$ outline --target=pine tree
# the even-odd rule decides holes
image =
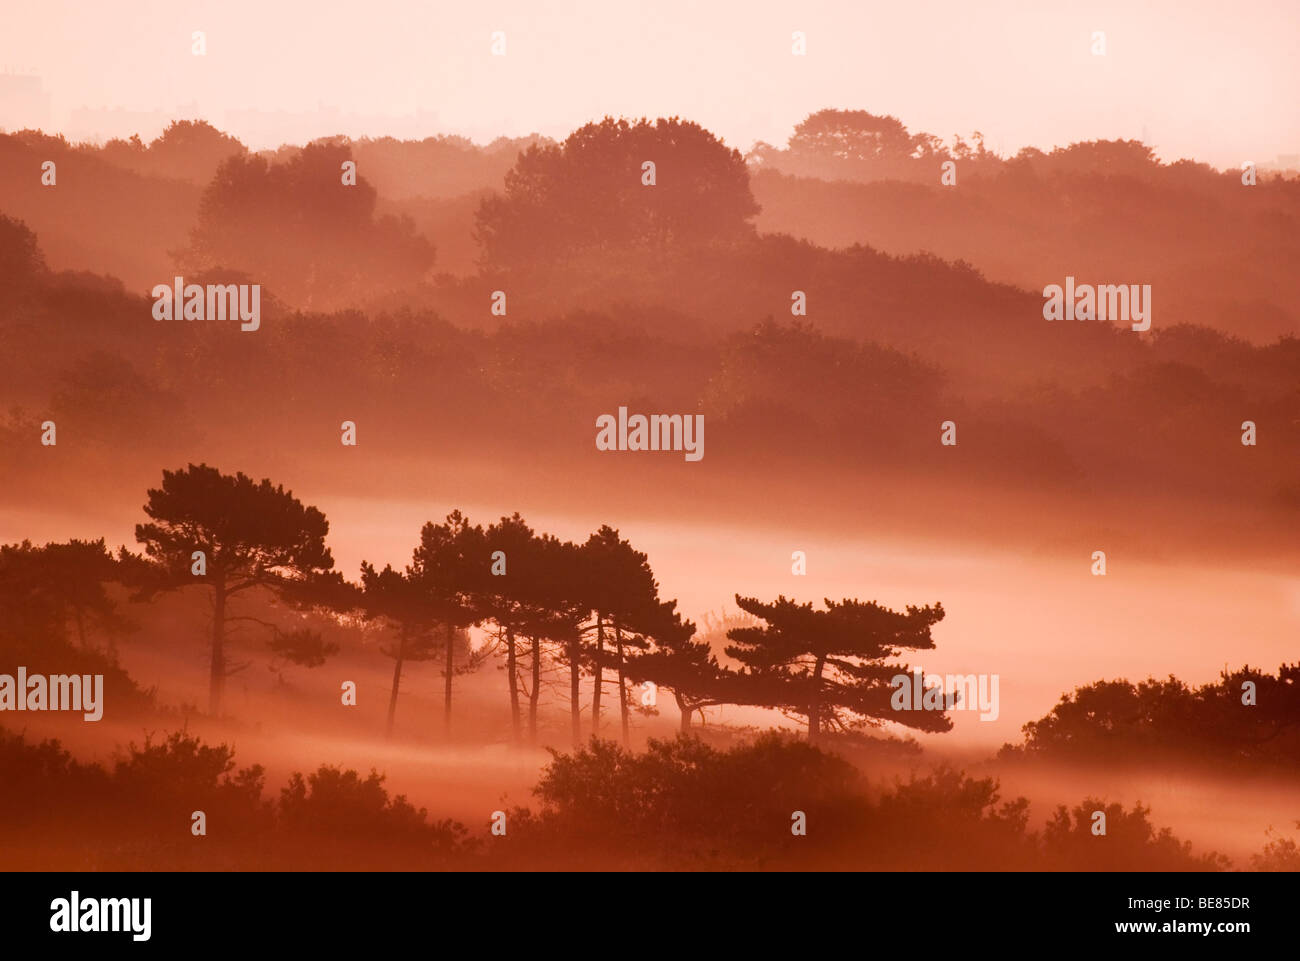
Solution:
[[[184,470],[164,471],[162,488],[149,490],[145,511],[152,522],[136,526],[136,539],[143,544],[154,573],[144,593],[203,584],[213,592],[209,709],[213,715],[219,714],[226,677],[242,666],[230,664],[225,647],[229,599],[244,591],[262,587],[278,594],[305,597],[304,588],[326,582],[334,561],[324,541],[329,525],[321,511],[303,504],[281,486],[273,486],[268,478],[256,483],[245,474],[225,475],[205,464],[190,465]],[[196,575],[193,557],[196,550],[204,553],[204,574]]]
[[[726,653],[746,666],[733,691],[739,702],[782,709],[807,718],[809,742],[816,742],[826,728],[848,729],[889,719],[921,730],[940,731],[951,729],[951,721],[943,711],[894,711],[890,705],[892,677],[909,672],[907,665],[885,663],[905,650],[933,650],[931,627],[945,616],[941,604],[924,607],[908,606],[902,614],[875,603],[846,599],[837,603],[826,598],[826,610],[815,610],[811,602],[802,605],[781,596],[772,604],[736,595],[739,608],[765,621],[763,626],[730,629]]]

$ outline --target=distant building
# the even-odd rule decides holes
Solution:
[[[66,135],[70,141],[100,143],[113,138],[128,139],[134,134],[138,134],[146,143],[160,135],[172,118],[170,114],[160,110],[140,111],[117,108],[99,108],[81,107],[71,111]]]
[[[40,129],[48,131],[51,123],[51,99],[38,75],[3,73],[0,77],[0,129],[11,132],[22,129]]]

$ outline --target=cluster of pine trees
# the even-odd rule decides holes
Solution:
[[[344,579],[324,542],[330,526],[323,513],[273,483],[194,464],[163,474],[162,487],[148,491],[147,522],[135,527],[143,552],[110,555],[102,542],[7,547],[0,559],[0,597],[5,607],[40,612],[48,624],[27,634],[60,635],[71,617],[85,646],[85,620],[91,616],[107,630],[118,624],[103,584],[114,580],[130,586],[137,601],[185,588],[205,590],[211,601],[209,712],[219,716],[227,678],[247,665],[231,657],[230,634],[249,621],[269,631],[272,654],[296,665],[319,666],[339,648],[300,620],[255,617],[264,610],[240,602],[258,592],[295,608],[355,623],[382,624],[389,639],[382,649],[394,660],[387,726],[392,730],[403,671],[413,661],[437,661],[445,679],[445,722],[451,723],[454,679],[495,658],[503,661],[514,740],[537,740],[540,694],[556,673],[566,678],[574,744],[583,740],[584,681],[590,679],[590,733],[600,734],[605,716],[616,712],[626,742],[633,709],[656,702],[659,690],[672,692],[685,731],[695,713],[708,706],[731,704],[772,708],[803,719],[812,742],[828,731],[856,729],[885,717],[921,730],[947,730],[952,724],[942,712],[891,710],[889,678],[910,668],[892,661],[903,651],[933,649],[931,626],[944,616],[941,604],[896,612],[873,602],[827,600],[824,610],[781,597],[772,602],[736,595],[736,602],[753,622],[727,631],[726,664],[671,601],[663,598],[647,556],[606,525],[578,544],[533,530],[518,513],[482,527],[455,510],[440,523],[425,523],[409,564],[400,570],[363,561],[358,582]],[[478,628],[481,644],[470,644],[470,628]]]

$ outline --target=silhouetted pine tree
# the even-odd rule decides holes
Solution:
[[[766,622],[765,626],[730,629],[726,653],[747,666],[733,692],[740,702],[783,709],[807,717],[809,742],[818,741],[824,726],[834,725],[843,729],[871,721],[892,720],[923,730],[942,731],[950,729],[951,722],[943,711],[894,711],[891,706],[891,677],[909,672],[907,665],[885,663],[905,649],[926,650],[935,648],[929,629],[944,616],[942,606],[908,607],[902,614],[872,602],[826,600],[826,610],[814,610],[812,602],[800,605],[781,596],[772,604],[736,595],[738,607]]]

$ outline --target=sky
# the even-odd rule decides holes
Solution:
[[[1091,2],[1012,0],[884,3],[751,0],[743,3],[512,0],[493,3],[178,0],[96,3],[46,0],[6,4],[0,15],[0,69],[39,75],[51,99],[52,127],[73,136],[127,134],[140,118],[76,115],[83,108],[204,117],[258,148],[330,134],[421,136],[453,132],[480,141],[535,132],[560,138],[587,120],[612,115],[678,115],[697,121],[743,150],[759,140],[782,145],[801,118],[825,106],[894,114],[909,127],[947,137],[980,129],[990,147],[1009,154],[1028,144],[1044,148],[1092,138],[1145,138],[1166,161],[1188,157],[1224,167],[1300,153],[1300,61],[1294,50],[1300,31],[1300,2],[1280,0],[1243,4],[1206,0]],[[806,34],[807,55],[791,54],[793,31]],[[493,31],[505,31],[505,56],[491,54]],[[191,53],[194,30],[206,34],[206,55]],[[1105,32],[1105,56],[1092,54],[1094,30]]]

